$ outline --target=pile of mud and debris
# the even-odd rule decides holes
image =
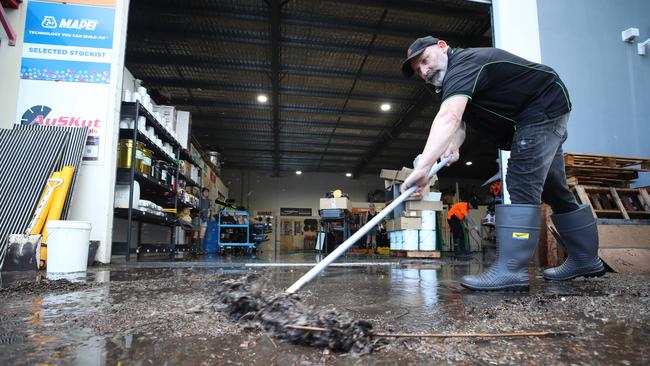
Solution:
[[[95,284],[83,282],[73,282],[66,279],[50,280],[43,276],[39,276],[35,281],[19,281],[11,284],[5,287],[0,287],[0,296],[30,295],[53,292],[70,292],[91,287]]]
[[[251,274],[237,279],[230,279],[219,283],[217,291],[220,301],[227,305],[225,309],[234,320],[252,322],[258,325],[278,339],[297,344],[318,347],[326,347],[334,351],[349,352],[360,354],[369,353],[387,342],[383,339],[373,337],[372,324],[363,320],[353,320],[350,316],[340,313],[335,310],[324,310],[305,305],[297,295],[284,293],[276,294],[263,294],[264,285],[257,274]]]

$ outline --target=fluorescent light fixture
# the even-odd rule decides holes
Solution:
[[[258,95],[257,98],[258,102],[262,103],[266,103],[268,101],[268,97],[266,95],[262,94]]]
[[[297,174],[295,175],[301,175],[302,173],[302,171],[301,170],[297,170],[295,173]]]
[[[465,164],[468,166],[472,165],[473,164],[472,161],[467,161]]]
[[[388,103],[383,103],[382,105],[381,103],[380,109],[383,111],[389,111],[391,109],[391,105]]]
[[[349,172],[344,175],[347,177],[352,177],[352,173],[349,173]]]

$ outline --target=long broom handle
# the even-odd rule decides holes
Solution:
[[[387,216],[391,212],[400,204],[416,191],[417,186],[412,186],[405,191],[389,205],[378,213],[375,217],[368,222],[321,261],[286,290],[287,293],[294,293],[324,270],[329,264],[335,260],[348,249],[371,229],[379,224],[383,218]],[[446,157],[432,167],[428,175],[429,179],[438,172],[441,168],[447,164],[450,158]]]

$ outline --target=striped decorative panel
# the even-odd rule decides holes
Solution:
[[[16,125],[13,130],[22,130],[55,129],[68,132],[69,136],[64,147],[61,162],[55,166],[55,171],[61,170],[65,166],[74,166],[74,171],[69,191],[62,211],[61,218],[63,220],[67,219],[67,217],[74,187],[83,156],[85,145],[87,139],[88,131],[88,127],[64,127],[50,126],[28,125]]]
[[[43,128],[14,130],[0,129],[0,269],[4,262],[9,234],[22,233],[26,230],[48,178],[61,161],[62,151],[70,134],[67,130]]]

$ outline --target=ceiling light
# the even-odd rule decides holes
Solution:
[[[391,109],[391,105],[388,103],[383,103],[382,105],[381,103],[380,109],[383,111],[389,111]]]
[[[352,173],[349,173],[349,172],[344,175],[347,177],[352,177]]]
[[[468,166],[472,165],[473,164],[472,161],[467,161],[465,164]]]
[[[266,95],[262,94],[258,95],[257,98],[258,102],[262,103],[266,103],[268,101],[268,97]]]
[[[302,171],[301,170],[297,170],[295,173],[297,174],[295,175],[301,175],[302,173]]]

